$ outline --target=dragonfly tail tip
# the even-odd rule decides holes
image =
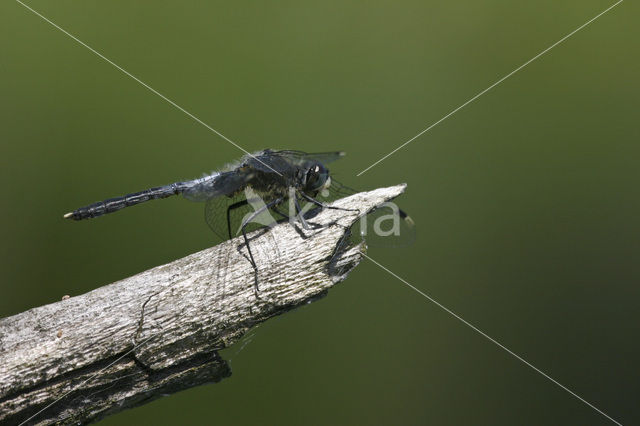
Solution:
[[[63,218],[67,219],[71,219],[73,216],[73,212],[70,212],[65,214],[64,213]]]

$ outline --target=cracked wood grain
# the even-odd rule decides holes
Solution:
[[[359,210],[351,211],[324,209],[308,220],[313,229],[305,230],[288,223],[278,224],[267,232],[260,230],[250,234],[252,250],[258,266],[259,298],[254,291],[254,271],[247,259],[246,249],[240,237],[81,295],[43,306],[0,320],[0,424],[12,424],[89,423],[109,415],[194,386],[220,381],[232,374],[228,365],[217,352],[236,342],[254,325],[323,296],[335,284],[344,280],[349,272],[360,262],[363,245],[350,246],[345,243],[350,227],[365,213],[402,193],[405,184],[352,195],[334,202],[333,206]]]

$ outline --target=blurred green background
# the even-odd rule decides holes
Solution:
[[[366,190],[407,181],[409,190],[399,201],[418,223],[418,242],[408,250],[375,248],[368,254],[622,423],[639,423],[640,227],[638,117],[640,94],[638,3],[625,2],[362,176],[354,175],[613,3],[606,1],[327,1],[247,2],[30,0],[29,5],[248,150],[270,147],[310,151],[345,150],[349,155],[331,168],[343,183]],[[210,246],[213,237],[202,219],[202,206],[177,198],[151,203],[94,221],[75,223],[62,220],[62,213],[104,198],[198,176],[242,155],[239,151],[17,3],[0,2],[0,120],[2,203],[0,317],[87,291]],[[109,418],[101,424],[532,424],[611,424],[602,416],[366,260],[327,298],[261,325],[241,352],[239,344],[225,351],[234,375],[219,384],[195,388]]]

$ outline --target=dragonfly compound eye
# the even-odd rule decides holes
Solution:
[[[306,182],[305,186],[307,191],[318,191],[325,187],[329,177],[329,173],[328,169],[321,164],[317,163],[310,167],[307,171],[306,176]]]

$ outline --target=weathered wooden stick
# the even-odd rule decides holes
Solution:
[[[230,368],[217,352],[236,341],[254,325],[322,296],[335,284],[345,279],[350,270],[361,261],[362,245],[350,246],[345,242],[349,227],[363,214],[404,191],[405,184],[356,194],[334,202],[334,206],[358,211],[325,209],[309,220],[311,231],[289,223],[278,224],[267,232],[260,230],[251,234],[251,248],[258,267],[259,294],[255,294],[255,276],[241,237],[81,295],[40,307],[0,320],[0,424],[88,423],[120,411],[190,387],[218,381],[231,375]]]

